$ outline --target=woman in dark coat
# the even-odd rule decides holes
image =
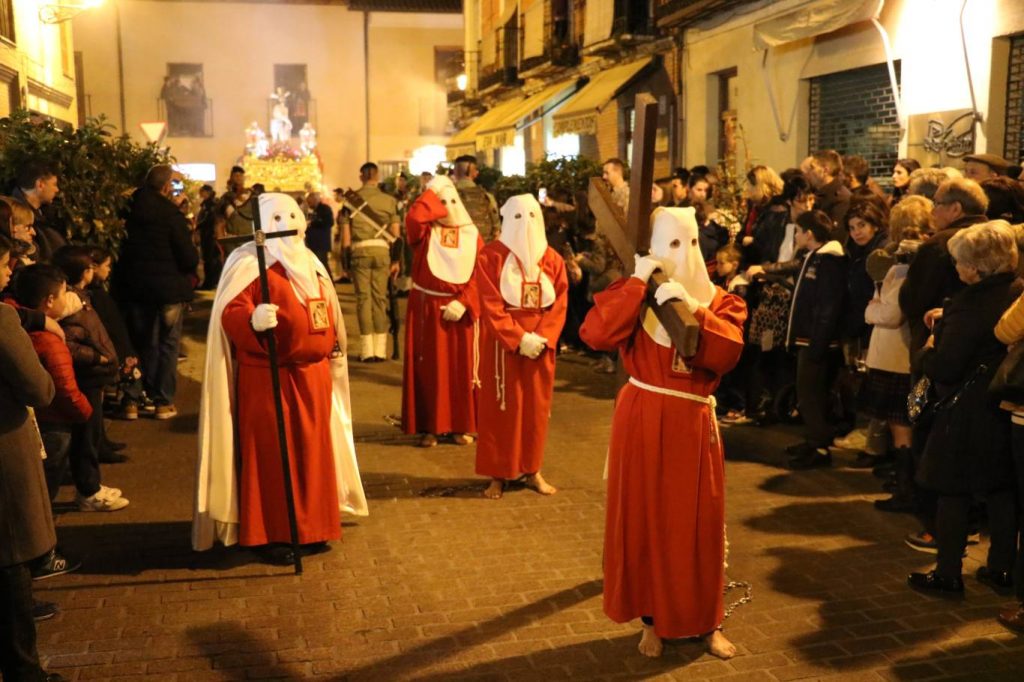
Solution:
[[[40,363],[28,336],[22,329],[18,314],[11,306],[0,304],[0,676],[11,680],[44,679],[36,649],[36,634],[33,619],[30,562],[48,553],[55,545],[55,534],[42,464],[42,447],[37,426],[29,408],[47,406],[54,396],[54,386],[50,376]],[[0,290],[5,286],[9,272],[6,261],[0,260]],[[0,256],[6,256],[10,249],[7,240],[0,237]]]
[[[926,345],[922,364],[939,400],[915,479],[923,488],[938,495],[935,519],[924,519],[926,528],[936,536],[938,547],[937,568],[927,573],[910,573],[908,584],[921,591],[963,593],[961,570],[968,529],[968,510],[974,495],[985,496],[992,536],[986,569],[979,572],[979,579],[987,582],[992,575],[1008,575],[1012,570],[1016,552],[1016,526],[1009,416],[987,392],[993,375],[1006,355],[1006,347],[995,337],[994,328],[1003,313],[1023,291],[1014,271],[1018,259],[1013,230],[1003,221],[992,221],[961,230],[948,244],[961,280],[968,286],[950,298]]]

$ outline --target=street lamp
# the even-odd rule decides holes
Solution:
[[[40,21],[45,24],[57,24],[69,21],[85,10],[96,8],[103,4],[104,0],[58,0],[51,2],[45,2],[39,6],[38,15]]]

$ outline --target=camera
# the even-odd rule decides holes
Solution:
[[[172,195],[177,196],[181,195],[184,191],[184,182],[180,179],[172,179],[171,181]]]

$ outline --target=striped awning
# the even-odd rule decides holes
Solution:
[[[553,133],[556,136],[564,134],[596,134],[598,114],[646,67],[652,63],[652,58],[647,58],[599,72],[555,114]]]
[[[515,145],[515,134],[530,122],[564,101],[578,89],[578,81],[574,79],[563,81],[548,86],[521,101],[517,106],[511,108],[500,120],[496,120],[479,129],[476,135],[476,147],[483,150]]]
[[[485,127],[492,127],[497,121],[502,120],[513,108],[524,102],[525,98],[517,97],[500,103],[485,112],[472,123],[455,134],[446,145],[446,157],[450,162],[459,156],[476,154],[477,149],[477,136],[479,131]]]

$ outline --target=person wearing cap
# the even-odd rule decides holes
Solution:
[[[743,299],[712,285],[699,249],[695,208],[659,208],[653,212],[650,255],[637,255],[634,275],[620,279],[598,295],[579,333],[592,349],[619,351],[629,379],[616,398],[607,461],[607,505],[604,541],[604,613],[615,622],[623,623],[640,618],[644,626],[638,649],[645,657],[661,656],[664,638],[702,637],[711,655],[730,659],[737,651],[720,630],[724,615],[725,549],[724,451],[715,416],[714,393],[722,376],[736,366],[742,352],[746,306]],[[699,345],[693,357],[683,357],[648,303],[648,278],[659,268],[671,279],[655,291],[658,304],[676,299],[694,315],[700,327]]]
[[[481,365],[495,371],[482,373],[478,409],[479,439],[476,456],[476,472],[492,479],[485,496],[494,500],[502,496],[505,481],[525,476],[526,485],[544,495],[554,494],[557,490],[545,481],[541,472],[555,378],[555,359],[559,339],[566,317],[568,284],[564,259],[548,245],[541,206],[531,194],[512,196],[502,207],[501,236],[481,250],[477,267],[481,306]]]
[[[984,153],[963,156],[964,166],[964,176],[978,183],[1004,175],[1010,164],[1006,159],[994,154]]]

